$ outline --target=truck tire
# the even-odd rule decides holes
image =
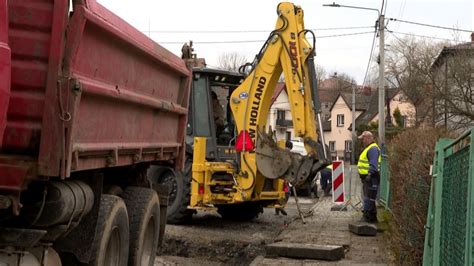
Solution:
[[[249,221],[255,218],[257,218],[260,213],[263,213],[263,209],[261,205],[255,202],[246,202],[248,203],[235,204],[217,205],[217,212],[221,215],[223,219],[235,221],[241,221],[239,222]]]
[[[116,196],[103,194],[101,198],[99,213],[94,241],[92,244],[93,253],[89,265],[100,266],[127,265],[128,261],[129,247],[129,223],[127,209],[123,200]]]
[[[137,187],[127,187],[121,195],[126,204],[130,223],[130,233],[129,266],[153,266],[159,241],[160,223],[160,206],[159,199],[155,191],[149,188]]]
[[[167,171],[159,177],[157,182],[164,185],[167,185],[169,189],[168,196],[167,218],[167,222],[171,224],[180,224],[188,222],[191,218],[194,212],[187,208],[190,202],[191,190],[192,160],[187,158],[185,164],[184,173],[180,173],[173,171]]]

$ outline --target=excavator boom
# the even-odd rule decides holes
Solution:
[[[254,145],[255,149],[240,151],[240,173],[256,179],[260,175],[270,179],[282,178],[295,184],[301,183],[312,174],[327,163],[324,148],[318,134],[315,111],[317,106],[315,91],[314,62],[313,64],[314,48],[307,40],[306,34],[312,31],[305,30],[303,20],[304,14],[301,8],[291,3],[284,2],[278,5],[278,18],[275,30],[271,32],[262,49],[251,66],[252,70],[244,81],[231,95],[230,103],[237,130],[244,143],[250,142]],[[266,133],[266,124],[274,88],[283,72],[287,90],[293,122],[295,136],[303,139],[308,155],[304,156],[297,155],[279,147],[276,143],[271,132]]]

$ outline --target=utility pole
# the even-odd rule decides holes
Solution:
[[[379,104],[379,123],[378,127],[379,135],[379,141],[381,146],[385,145],[385,99],[384,76],[384,68],[385,64],[384,47],[385,47],[384,40],[384,15],[380,13],[379,20],[379,77],[379,96],[378,100]]]
[[[379,125],[378,129],[379,133],[379,140],[382,150],[384,150],[383,146],[385,145],[385,114],[384,110],[385,102],[384,76],[384,65],[385,60],[384,51],[384,16],[378,9],[372,8],[344,5],[337,4],[334,2],[331,4],[323,4],[323,6],[330,7],[338,7],[357,9],[369,10],[378,12],[379,38],[379,93],[378,97],[379,107]]]

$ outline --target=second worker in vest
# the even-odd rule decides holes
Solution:
[[[377,221],[377,216],[376,201],[380,180],[381,151],[378,145],[375,143],[373,134],[369,131],[365,131],[357,138],[362,141],[364,148],[359,158],[358,165],[358,171],[362,182],[363,188],[363,221],[367,222],[376,223]]]

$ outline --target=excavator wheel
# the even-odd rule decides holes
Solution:
[[[242,222],[247,221],[254,220],[252,219],[257,218],[260,213],[263,213],[263,207],[259,203],[253,202],[246,202],[248,203],[235,204],[217,205],[217,212],[221,215],[223,219]]]
[[[191,158],[187,156],[184,169],[184,173],[177,173],[173,171],[169,171],[163,174],[158,182],[162,184],[166,184],[169,188],[168,199],[167,218],[167,222],[171,224],[181,224],[190,221],[194,211],[187,208],[190,202],[191,188],[192,162]]]

